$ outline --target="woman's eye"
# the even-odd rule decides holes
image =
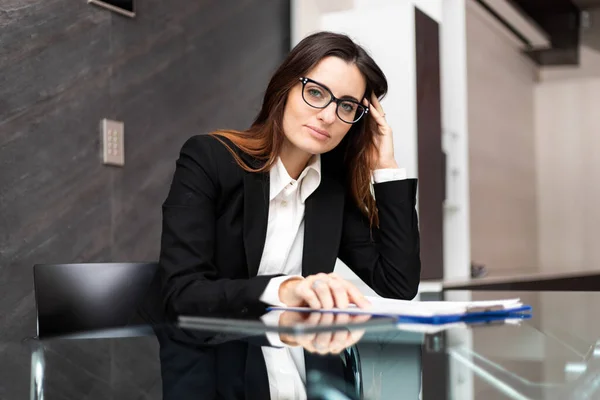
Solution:
[[[318,89],[314,88],[310,88],[309,87],[308,92],[310,96],[319,98],[323,97],[323,96],[322,92]]]
[[[355,111],[356,107],[357,106],[353,103],[347,102],[343,102],[340,106],[342,110],[342,111],[350,113],[351,112]]]

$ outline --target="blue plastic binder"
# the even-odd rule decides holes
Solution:
[[[492,310],[472,312],[468,312],[460,314],[427,317],[411,316],[398,316],[398,322],[407,323],[411,323],[432,324],[436,325],[457,322],[479,322],[487,319],[494,320],[514,318],[520,318],[527,319],[531,317],[532,306],[525,305],[521,307],[512,309]]]

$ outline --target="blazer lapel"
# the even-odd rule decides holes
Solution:
[[[333,271],[338,252],[343,220],[344,198],[344,188],[339,182],[326,174],[322,167],[322,176],[320,185],[307,199],[305,205],[305,225],[302,270],[302,275],[307,276],[322,272],[328,273]]]
[[[265,243],[267,230],[269,203],[269,173],[246,173],[244,177],[244,206],[243,229],[244,244],[248,268],[249,277],[253,277],[257,275]]]

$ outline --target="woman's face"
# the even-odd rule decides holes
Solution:
[[[303,84],[298,80],[298,84],[293,87],[288,96],[283,119],[283,128],[288,144],[308,154],[322,154],[335,148],[348,132],[352,125],[341,120],[336,113],[337,104],[333,101],[325,108],[315,108],[306,103],[302,96]],[[330,90],[337,99],[352,99],[361,103],[366,87],[365,79],[357,67],[353,64],[336,57],[331,56],[321,60],[317,65],[303,76],[321,84]],[[313,96],[320,96],[318,89],[314,91],[308,83],[307,88]]]

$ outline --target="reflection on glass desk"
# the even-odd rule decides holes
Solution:
[[[600,301],[600,293],[582,292],[526,292],[448,292],[446,300],[481,300],[519,297],[533,308],[533,318],[529,320],[470,325],[460,324],[438,331],[396,324],[393,320],[353,320],[349,317],[301,316],[291,314],[237,318],[212,318],[192,329],[162,323],[149,326],[129,327],[129,331],[87,332],[86,339],[1,339],[0,344],[0,399],[268,399],[272,398],[345,399],[591,399],[600,398],[600,325],[595,308]],[[303,329],[289,329],[303,323]]]

